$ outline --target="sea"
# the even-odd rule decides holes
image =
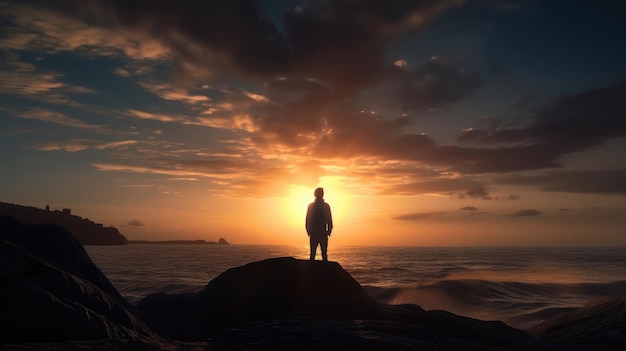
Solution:
[[[375,300],[390,304],[416,304],[427,310],[445,310],[455,314],[483,320],[499,320],[513,327],[526,330],[557,313],[580,307],[593,300],[626,293],[626,247],[370,247],[356,246],[329,248],[329,260],[338,262]],[[308,259],[308,247],[252,245],[150,244],[130,244],[123,246],[85,246],[86,250],[91,258],[123,296],[132,304],[138,303],[143,297],[155,293],[173,294],[198,292],[210,281],[230,268],[265,259],[279,257],[294,257],[298,259]]]

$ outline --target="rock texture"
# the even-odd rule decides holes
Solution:
[[[79,242],[63,228],[53,225],[26,225],[9,218],[0,218],[0,340],[9,341],[50,341],[83,340],[110,338],[135,339],[147,337],[161,339],[143,320],[139,312],[125,301],[102,273],[91,261]]]

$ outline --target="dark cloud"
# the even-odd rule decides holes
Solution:
[[[511,156],[508,162],[500,164],[497,159],[488,163],[503,171],[517,169],[534,169],[558,166],[558,159],[565,155],[586,150],[600,145],[607,140],[626,135],[626,119],[623,114],[626,109],[626,82],[616,85],[587,91],[555,99],[537,107],[522,121],[514,121],[524,125],[508,125],[499,123],[483,129],[467,129],[459,137],[460,141],[477,143],[491,146],[501,144],[510,145],[507,154]],[[485,155],[486,159],[492,155]]]
[[[541,215],[541,212],[537,210],[531,209],[523,209],[525,210],[520,210],[510,215],[512,217],[524,217],[537,216]]]
[[[536,187],[544,191],[552,192],[585,193],[626,195],[626,169],[609,169],[607,170],[558,170],[546,172],[535,175],[513,175],[497,179],[496,181],[501,184],[531,186]]]
[[[411,162],[460,174],[502,173],[559,167],[562,156],[596,147],[609,139],[626,135],[626,83],[560,97],[540,105],[530,98],[520,100],[512,119],[492,119],[489,126],[465,130],[458,138],[472,146],[440,145],[429,136],[415,131],[415,116],[389,114],[363,109],[368,99],[380,91],[381,97],[392,96],[397,110],[415,111],[446,106],[469,96],[484,84],[481,75],[438,59],[415,64],[404,63],[394,67],[384,50],[399,35],[421,28],[426,22],[457,2],[426,0],[353,1],[327,0],[304,2],[287,10],[280,25],[267,15],[262,2],[248,1],[72,1],[28,1],[19,3],[55,8],[66,16],[73,16],[93,25],[149,38],[166,48],[170,60],[180,65],[181,72],[205,83],[231,81],[219,79],[226,77],[244,79],[246,88],[257,89],[264,95],[256,100],[230,91],[221,95],[219,103],[229,103],[238,111],[223,110],[199,119],[170,121],[174,123],[196,123],[218,128],[246,130],[250,145],[269,154],[279,150],[283,154],[323,159],[370,158]],[[480,183],[461,188],[451,187],[444,191],[463,197],[487,199],[493,198]],[[426,184],[407,183],[389,188],[389,193],[417,194],[438,190]],[[499,78],[511,73],[504,62],[493,61],[488,70]],[[246,118],[245,123],[227,123],[228,118]]]
[[[414,70],[408,69],[401,70],[403,74],[393,95],[400,103],[404,110],[408,111],[429,109],[443,106],[460,100],[468,96],[474,91],[481,86],[481,76],[476,72],[466,72],[455,66],[441,62],[441,60],[431,60]]]
[[[516,194],[510,194],[509,196],[509,200],[520,200],[520,196]]]
[[[453,3],[452,1],[419,1],[399,0],[384,2],[371,0],[361,1],[335,1],[323,0],[306,2],[287,13],[284,19],[285,32],[292,46],[296,70],[332,83],[338,91],[351,90],[355,86],[363,86],[379,79],[385,70],[384,47],[391,39],[401,33],[422,25],[416,18],[427,20]]]
[[[458,2],[429,0],[412,1],[408,0],[374,1],[325,0],[286,3],[293,6],[285,12],[279,28],[261,2],[250,0],[226,1],[138,1],[110,0],[73,1],[67,0],[54,2],[36,1],[20,2],[54,9],[67,15],[71,14],[95,25],[106,27],[119,27],[146,35],[163,43],[181,63],[180,68],[203,67],[216,74],[220,67],[251,77],[266,79],[279,75],[315,77],[329,83],[338,91],[351,91],[355,88],[376,81],[385,70],[385,45],[396,36],[424,25],[429,19]]]
[[[145,225],[142,222],[136,219],[134,219],[127,222],[127,225],[137,227],[142,227]]]
[[[465,196],[466,192],[474,193],[475,189],[484,189],[481,183],[477,181],[469,179],[451,178],[441,178],[443,179],[438,179],[393,185],[388,187],[382,191],[383,194],[388,195],[406,195],[429,194],[442,194],[461,195]]]
[[[491,198],[491,197],[484,187],[480,186],[481,187],[476,187],[469,190],[464,193],[468,196],[468,197],[476,199],[477,198],[488,200],[492,199]]]
[[[468,211],[474,211],[478,210],[478,208],[471,206],[464,206],[466,207],[462,207],[461,210]]]
[[[432,218],[438,216],[444,215],[446,213],[444,212],[424,212],[422,213],[410,213],[402,214],[397,216],[391,217],[391,219],[396,220],[415,221]]]

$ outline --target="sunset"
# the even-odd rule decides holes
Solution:
[[[348,245],[623,245],[626,207],[624,181],[626,52],[619,43],[626,31],[616,8],[620,3],[481,1],[407,2],[404,8],[385,9],[358,3],[332,7],[324,2],[273,1],[225,3],[157,4],[89,1],[72,3],[3,2],[1,118],[4,167],[0,196],[4,202],[40,207],[71,208],[76,214],[118,227],[130,239],[212,239],[221,235],[239,244],[296,244],[304,238],[303,216],[317,186],[325,186],[328,201],[338,215],[335,242]]]
[[[425,321],[434,335],[445,335],[450,344],[434,340],[431,345],[454,345],[455,339],[492,350],[499,336],[522,349],[556,350],[542,342],[575,342],[592,346],[614,329],[604,329],[588,338],[553,331],[577,318],[580,307],[597,299],[618,296],[622,307],[626,288],[626,45],[626,2],[617,0],[214,0],[0,0],[0,231],[8,262],[7,274],[60,274],[59,282],[78,282],[70,291],[103,290],[97,301],[116,300],[135,325],[105,323],[106,334],[71,329],[85,322],[68,319],[68,334],[56,334],[24,316],[0,341],[133,340],[209,341],[219,350],[233,340],[247,339],[233,330],[250,321],[318,316],[352,320]],[[438,309],[483,321],[498,320],[508,329],[486,329],[478,323],[471,330],[489,330],[486,335],[449,331]],[[337,327],[361,342],[367,333],[386,333],[370,324],[343,326]],[[155,349],[196,350],[188,344],[158,345]],[[40,296],[54,296],[69,307],[67,291]],[[310,327],[283,326],[289,335]],[[283,298],[287,307],[275,304],[270,291]],[[85,311],[98,311],[98,303],[88,300]],[[383,342],[365,349],[393,350]],[[17,282],[12,296],[24,296]],[[40,315],[30,309],[15,316]],[[328,285],[328,290],[318,291],[315,282]],[[123,343],[93,348],[124,348]],[[232,289],[258,295],[229,294]],[[25,297],[22,306],[37,305]]]

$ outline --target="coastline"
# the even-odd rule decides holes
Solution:
[[[222,238],[218,241],[194,240],[135,240],[128,240],[128,244],[137,244],[141,245],[146,244],[169,244],[192,245],[231,245],[227,241]]]

